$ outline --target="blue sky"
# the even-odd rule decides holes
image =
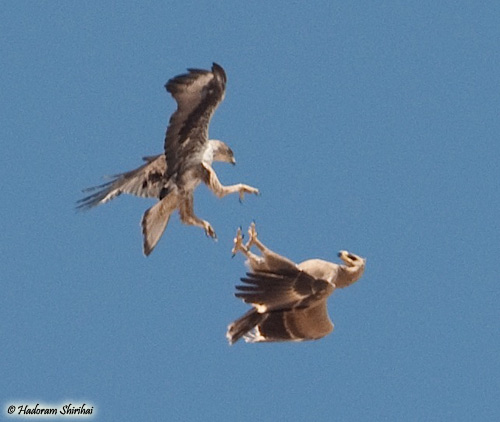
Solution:
[[[0,244],[2,358],[0,362],[2,418],[10,402],[93,403],[97,420],[239,420],[491,421],[500,418],[499,308],[500,100],[500,3],[492,1],[392,2],[218,2],[31,2],[20,1],[4,3],[1,18],[2,91],[0,136],[3,143],[1,163]],[[200,229],[182,225],[176,215],[150,258],[142,256],[139,220],[153,201],[125,196],[85,214],[73,211],[81,189],[102,182],[102,176],[136,168],[142,156],[161,153],[165,128],[175,104],[162,85],[188,67],[209,68],[214,60],[225,68],[228,78],[226,98],[211,121],[210,136],[225,140],[235,152],[238,165],[214,165],[223,184],[242,182],[258,187],[263,195],[238,202],[236,195],[219,200],[201,186],[195,196],[196,214],[212,222],[220,241],[208,240]],[[233,296],[234,286],[245,271],[242,257],[231,258],[232,239],[239,224],[246,228],[254,218],[262,240],[271,248],[297,261],[315,257],[336,261],[337,252],[344,248],[367,258],[367,269],[360,282],[331,296],[329,306],[336,331],[322,340],[297,344],[228,345],[224,336],[227,324],[248,309]]]

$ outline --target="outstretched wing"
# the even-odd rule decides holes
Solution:
[[[334,326],[328,315],[327,304],[326,297],[314,305],[306,308],[296,309],[289,311],[277,311],[264,314],[265,317],[243,336],[247,342],[265,342],[296,341],[313,340],[321,338],[333,331]]]
[[[165,86],[167,91],[173,96],[177,103],[177,109],[172,115],[166,132],[164,148],[167,159],[167,179],[182,172],[185,165],[190,163],[191,159],[202,159],[196,155],[205,145],[208,140],[208,128],[210,120],[219,103],[223,100],[225,93],[226,75],[222,67],[213,62],[212,70],[187,69],[189,73],[177,76],[168,81]]]
[[[134,170],[112,176],[112,180],[104,184],[83,190],[86,192],[93,192],[93,193],[77,202],[77,209],[89,209],[93,207],[107,202],[124,193],[142,197],[153,197],[158,198],[165,182],[164,176],[166,169],[166,163],[165,156],[163,154],[149,157],[144,157],[145,164]]]
[[[327,299],[325,298],[310,306],[305,308],[298,308],[287,311],[274,311],[263,313],[258,313],[255,307],[229,325],[226,336],[230,344],[234,343],[244,336],[246,342],[266,342],[297,341],[312,340],[321,338],[333,331],[334,326],[328,315],[327,304]]]
[[[329,296],[333,290],[333,286],[325,280],[315,278],[305,272],[298,269],[280,272],[267,272],[267,271],[247,273],[248,276],[240,279],[246,284],[235,286],[238,291],[235,296],[256,307],[259,313],[281,310],[289,310],[305,308],[311,306],[316,303]]]

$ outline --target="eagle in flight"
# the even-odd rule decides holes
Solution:
[[[334,326],[329,317],[327,307],[327,299],[336,288],[344,288],[356,282],[363,274],[366,260],[346,251],[340,251],[338,255],[345,264],[341,265],[318,259],[311,259],[297,264],[265,247],[258,239],[254,223],[249,228],[249,241],[244,245],[240,228],[234,241],[233,255],[240,251],[248,258],[247,263],[251,271],[241,280],[244,284],[236,287],[238,291],[235,296],[252,305],[252,309],[229,325],[226,337],[231,345],[242,337],[248,342],[268,342],[313,340],[321,338],[332,332]],[[262,252],[260,256],[249,251],[253,244]]]
[[[109,182],[86,190],[90,195],[78,201],[78,209],[88,209],[107,202],[123,193],[144,197],[158,198],[158,202],[144,213],[141,223],[144,241],[143,246],[144,255],[148,256],[157,244],[163,233],[173,212],[178,209],[182,223],[203,228],[207,236],[216,238],[215,232],[209,222],[194,215],[193,202],[194,189],[203,181],[219,199],[231,193],[238,193],[241,201],[245,193],[258,194],[258,189],[244,184],[225,186],[221,184],[212,166],[212,161],[220,161],[235,164],[233,152],[223,141],[208,139],[208,126],[215,110],[224,98],[227,78],[224,69],[214,62],[211,70],[188,69],[188,73],[177,76],[169,80],[165,87],[177,102],[177,108],[170,118],[165,137],[163,154],[144,158],[145,164],[134,170],[113,176]]]

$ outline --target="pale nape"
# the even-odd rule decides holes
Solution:
[[[215,110],[224,97],[227,78],[223,68],[214,62],[211,70],[188,69],[188,73],[171,78],[165,86],[177,102],[177,110],[171,115],[165,137],[163,154],[145,158],[146,163],[134,170],[114,176],[110,182],[85,190],[94,192],[79,201],[78,209],[88,209],[107,202],[124,193],[139,196],[156,198],[160,201],[145,212],[141,221],[143,236],[143,251],[146,256],[150,254],[160,239],[173,212],[179,210],[181,221],[186,224],[201,227],[209,237],[216,238],[216,234],[210,223],[196,216],[193,209],[194,191],[199,184],[204,182],[218,198],[237,192],[241,201],[245,193],[258,194],[258,189],[244,184],[225,186],[221,184],[212,166],[213,160],[235,164],[233,152],[223,141],[208,139],[208,129],[211,118]]]

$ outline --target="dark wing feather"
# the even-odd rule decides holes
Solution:
[[[243,336],[253,329],[257,325],[267,318],[268,314],[260,314],[253,308],[236,320],[228,326],[228,330],[226,336],[230,343],[232,344],[237,341]]]
[[[156,156],[144,157],[145,164],[134,170],[112,176],[112,180],[101,185],[83,190],[86,192],[96,191],[94,193],[78,201],[77,209],[88,209],[107,202],[124,193],[142,197],[151,197],[158,198],[165,183],[164,175],[166,171],[166,162],[164,154],[161,154]]]
[[[265,306],[267,311],[284,310],[288,310],[308,307],[322,299],[327,297],[333,290],[333,286],[324,280],[317,279],[304,272],[297,269],[297,270],[278,273],[270,272],[259,272],[247,273],[247,277],[241,278],[245,285],[235,286],[238,291],[235,296],[250,304]]]
[[[173,96],[177,103],[177,109],[172,115],[166,132],[164,148],[167,159],[167,178],[182,173],[184,164],[188,164],[190,158],[202,149],[208,140],[208,128],[210,120],[215,110],[224,97],[226,81],[226,75],[222,67],[214,63],[211,71],[196,69],[188,69],[189,73],[177,76],[168,81],[165,86],[168,92]]]
[[[319,339],[330,333],[334,327],[329,317],[325,298],[321,300],[315,305],[302,309],[296,309],[289,311],[278,311],[266,313],[267,317],[257,324],[255,329],[255,333],[248,333],[247,337],[249,341],[265,342],[290,341],[299,341]]]

